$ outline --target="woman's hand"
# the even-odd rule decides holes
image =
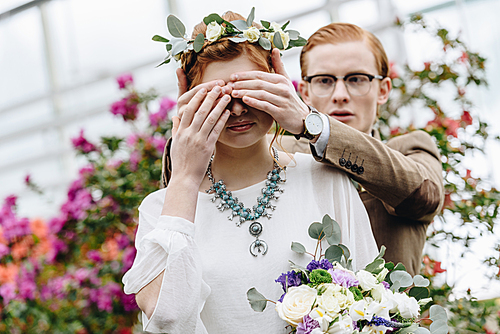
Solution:
[[[233,90],[231,94],[234,98],[240,98],[247,105],[265,112],[271,115],[279,124],[284,129],[293,134],[303,133],[304,129],[304,125],[303,121],[309,112],[309,108],[298,96],[293,85],[286,72],[280,57],[278,49],[273,49],[272,54],[272,62],[276,73],[269,73],[258,71],[241,72],[232,74],[231,77],[232,82],[228,84]]]
[[[215,145],[225,125],[230,113],[226,108],[232,98],[229,95],[223,94],[220,86],[216,85],[209,93],[204,87],[198,89],[188,103],[183,106],[182,117],[173,116],[172,143],[171,153],[172,163],[172,182],[176,179],[181,178],[185,182],[190,182],[198,187],[201,183],[204,177],[209,160],[215,148]]]
[[[178,92],[177,111],[177,115],[181,118],[184,111],[187,105],[193,98],[198,91],[204,88],[208,91],[210,91],[216,86],[222,87],[222,94],[231,94],[231,88],[222,80],[214,80],[209,82],[203,83],[194,87],[188,91],[188,86],[186,74],[184,73],[183,69],[179,68],[176,71],[178,82]]]

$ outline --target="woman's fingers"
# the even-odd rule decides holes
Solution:
[[[215,80],[205,83],[201,84],[184,93],[179,97],[177,106],[178,108],[178,114],[181,119],[186,107],[198,92],[203,89],[207,91],[211,91],[216,86],[222,87],[226,85],[223,80]],[[179,94],[181,89],[180,86],[180,81],[179,84]]]
[[[226,108],[224,111],[216,122],[209,135],[207,139],[207,144],[211,145],[215,145],[227,122],[229,117],[230,117],[230,111]]]
[[[214,130],[218,121],[228,105],[231,100],[230,95],[224,95],[210,112],[207,116],[202,125],[200,131],[201,134],[209,138],[210,133]]]
[[[178,115],[180,118],[180,128],[187,128],[191,123],[195,114],[207,95],[207,90],[204,88],[200,88],[190,101],[185,107],[182,115]]]
[[[198,130],[201,128],[207,117],[209,115],[216,104],[216,100],[219,99],[220,95],[222,91],[221,87],[215,86],[206,96],[203,102],[202,102],[194,116],[191,124],[194,130]]]

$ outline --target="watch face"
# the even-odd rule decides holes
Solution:
[[[308,132],[313,135],[317,135],[321,133],[323,129],[323,121],[320,115],[316,113],[311,113],[306,117],[305,122],[305,126]]]

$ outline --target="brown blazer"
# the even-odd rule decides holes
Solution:
[[[414,275],[420,272],[422,252],[426,238],[426,229],[433,218],[440,210],[444,201],[444,190],[442,176],[442,169],[439,152],[431,137],[423,131],[417,131],[391,139],[385,144],[381,142],[376,131],[373,138],[330,117],[330,137],[323,157],[319,157],[306,139],[297,141],[293,136],[283,136],[281,143],[284,149],[291,153],[299,152],[312,153],[316,160],[344,171],[360,185],[360,195],[370,218],[373,233],[379,247],[385,245],[387,249],[384,257],[386,261],[404,264],[410,274]],[[170,177],[169,140],[164,154],[161,186],[165,188]],[[352,163],[340,165],[341,157]],[[355,163],[358,167],[354,172],[352,167]]]

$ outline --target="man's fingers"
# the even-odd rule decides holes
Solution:
[[[246,96],[245,95],[242,99],[243,103],[244,103],[250,107],[260,110],[269,114],[270,114],[274,119],[276,114],[277,116],[280,111],[280,107],[279,109],[277,106],[266,101],[260,100],[252,97]]]
[[[173,138],[176,134],[180,124],[180,118],[177,116],[173,116],[172,119],[172,136]]]
[[[286,102],[281,95],[274,92],[269,92],[265,90],[255,90],[249,89],[251,90],[237,90],[233,91],[232,96],[236,98],[242,99],[244,97],[248,97],[253,98],[259,100],[266,101],[273,105],[278,106],[284,107]]]
[[[272,83],[278,83],[282,81],[282,77],[281,76],[274,73],[270,73],[259,71],[247,71],[245,72],[240,72],[234,73],[230,76],[230,80],[233,82],[237,82],[243,80],[263,80]]]
[[[183,69],[182,68],[178,68],[176,71],[176,73],[178,81],[178,98],[179,98],[184,94],[187,92],[187,77]]]
[[[272,51],[272,62],[275,73],[282,75],[289,79],[289,77],[285,69],[284,63],[282,61],[279,50],[275,47]]]

